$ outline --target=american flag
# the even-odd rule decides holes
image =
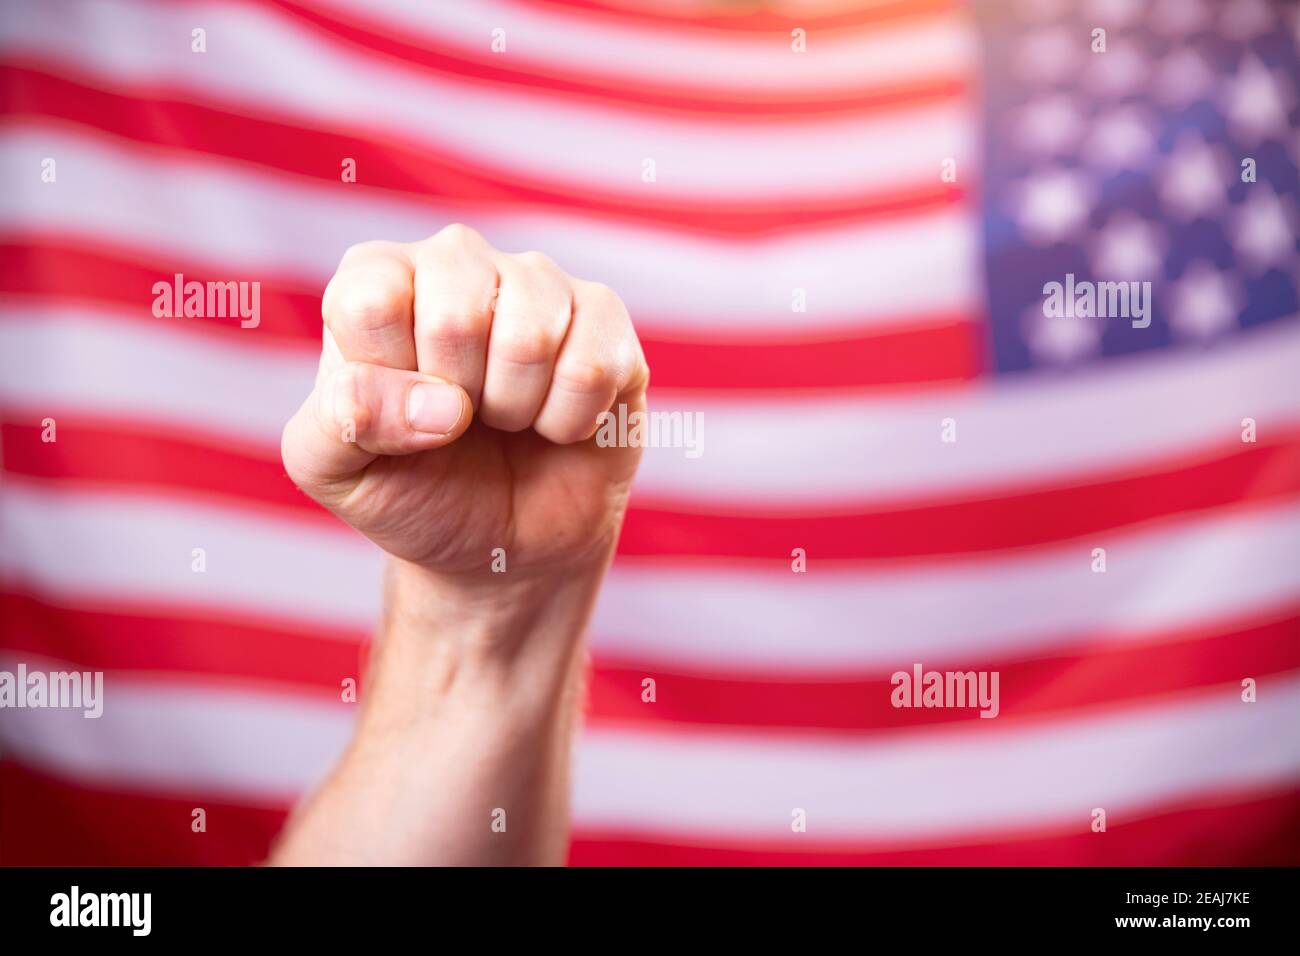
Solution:
[[[703,414],[703,455],[650,449],[593,626],[588,715],[576,758],[574,864],[1223,864],[1300,862],[1300,327],[1297,323],[1298,5],[1260,0],[1093,0],[965,5],[945,0],[752,4],[634,0],[83,0],[7,0],[1,10],[0,289],[0,665],[105,671],[103,718],[62,710],[0,710],[0,862],[243,864],[262,860],[290,805],[322,776],[348,737],[356,705],[343,698],[379,612],[381,554],[296,492],[278,459],[278,432],[311,385],[320,338],[320,293],[347,245],[373,237],[411,241],[463,220],[504,250],[543,249],[572,274],[610,283],[630,306],[653,370],[652,407]],[[1000,674],[1000,714],[891,706],[891,674],[917,665]],[[153,316],[153,285],[185,279],[260,282],[262,321]],[[1045,283],[1150,281],[1151,323],[1045,315]]]

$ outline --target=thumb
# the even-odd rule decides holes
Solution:
[[[422,373],[350,361],[319,377],[315,388],[282,431],[282,460],[291,479],[312,497],[354,477],[380,455],[406,455],[447,445],[465,432],[472,417],[472,405],[459,385]]]

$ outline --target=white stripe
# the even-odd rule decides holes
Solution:
[[[278,455],[279,433],[313,387],[318,359],[305,349],[243,347],[235,342],[254,342],[258,330],[238,328],[239,319],[230,319],[231,339],[222,341],[186,323],[209,322],[205,319],[154,319],[151,314],[152,292],[142,286],[140,307],[133,312],[54,305],[20,296],[0,296],[0,400],[26,410],[53,409],[83,411],[95,416],[136,418],[157,424],[176,437],[200,432],[235,438]]]
[[[594,648],[610,657],[690,670],[759,670],[784,676],[907,666],[911,663],[1030,654],[1146,639],[1152,634],[1254,615],[1293,603],[1300,595],[1300,507],[1294,503],[1095,536],[1029,552],[886,566],[813,562],[804,576],[784,569],[666,568],[651,562],[618,560],[606,581],[593,623]],[[0,499],[0,575],[33,585],[63,603],[134,602],[181,609],[216,608],[319,624],[329,633],[345,627],[368,633],[378,616],[382,557],[375,548],[346,529],[308,520],[283,520],[231,508],[104,492],[52,490],[39,482],[10,478]],[[1091,572],[1091,549],[1107,548],[1108,572]],[[205,549],[206,572],[192,571],[192,549]]]
[[[637,487],[642,496],[708,502],[716,510],[746,500],[837,504],[939,495],[974,496],[1038,482],[1080,481],[1095,471],[1126,471],[1152,459],[1215,448],[1241,450],[1242,419],[1250,417],[1274,435],[1300,421],[1300,324],[1290,320],[1209,351],[1183,351],[1154,356],[1138,352],[1064,377],[1049,371],[1006,377],[974,387],[909,394],[905,397],[717,399],[685,391],[658,392],[655,407],[695,411],[703,416],[702,456],[692,459],[660,449],[644,456]],[[955,442],[941,442],[945,418],[955,422]]]
[[[880,113],[807,117],[780,125],[737,118],[726,123],[665,115],[649,116],[589,103],[572,103],[396,65],[390,58],[364,54],[348,44],[332,44],[283,15],[242,3],[148,3],[114,0],[66,5],[39,0],[5,3],[0,55],[18,58],[37,57],[78,74],[87,70],[111,82],[171,88],[197,103],[228,103],[240,111],[280,113],[382,142],[388,136],[465,156],[467,166],[489,162],[528,181],[560,182],[581,193],[594,187],[648,197],[763,199],[779,188],[782,197],[836,197],[863,190],[876,192],[903,185],[936,185],[943,157],[961,157],[964,177],[975,175],[975,113],[961,102],[947,101]],[[190,50],[190,31],[198,24],[208,31],[208,51],[199,55]],[[643,159],[656,161],[656,182],[642,183]]]
[[[1028,656],[1144,640],[1163,631],[1197,627],[1294,604],[1300,597],[1300,507],[1287,505],[1261,511],[1170,522],[1137,530],[1107,531],[1079,540],[1023,552],[889,565],[810,561],[808,573],[795,575],[780,557],[768,571],[662,567],[653,562],[620,561],[607,579],[594,622],[595,648],[619,659],[724,673],[752,668],[781,676],[905,668],[915,661],[949,661],[968,666],[971,657]],[[1108,571],[1092,573],[1092,548],[1107,549]]]
[[[1286,675],[1269,680],[1269,700],[1243,705],[1235,683],[1185,696],[1162,706],[1032,724],[1029,730],[993,728],[997,719],[976,721],[973,727],[866,743],[771,739],[717,734],[684,736],[591,729],[584,738],[577,769],[573,814],[579,828],[787,840],[794,849],[805,836],[791,831],[792,810],[806,810],[809,836],[906,838],[942,834],[947,845],[963,830],[971,841],[987,841],[990,831],[1062,824],[1087,834],[1093,807],[1104,807],[1111,825],[1142,815],[1145,809],[1197,794],[1265,787],[1294,781],[1300,774],[1300,738],[1277,730],[1295,725],[1300,713],[1300,680]]]
[[[138,681],[111,671],[104,673],[102,717],[86,718],[81,709],[6,709],[0,722],[0,754],[85,782],[123,785],[150,793],[195,792],[274,807],[288,803],[321,780],[350,735],[356,705],[319,703],[299,696],[290,698],[179,679]],[[0,668],[14,673],[19,662],[27,664],[28,672],[79,669],[78,665],[5,651]]]
[[[761,240],[735,241],[589,219],[577,214],[487,211],[478,205],[434,205],[359,186],[326,185],[206,159],[183,160],[172,154],[45,122],[28,120],[0,131],[0,174],[16,186],[0,192],[0,220],[8,230],[53,230],[99,242],[167,252],[248,278],[291,277],[322,288],[348,245],[371,238],[418,241],[454,221],[466,220],[504,251],[544,250],[573,275],[604,281],[618,291],[639,323],[698,335],[723,329],[747,333],[772,330],[786,335],[950,313],[971,313],[980,291],[976,226],[966,210],[948,209],[872,225],[854,225]],[[44,185],[33,173],[45,157],[58,157],[58,183]],[[794,289],[805,289],[808,312],[791,313]],[[209,228],[215,209],[220,211],[222,228]]]
[[[530,64],[542,62],[549,71],[663,85],[695,92],[722,90],[752,95],[859,91],[874,86],[934,79],[940,68],[962,76],[976,69],[972,32],[958,14],[948,13],[911,22],[811,33],[806,55],[792,55],[790,36],[776,31],[758,35],[718,30],[663,29],[608,21],[579,12],[531,9],[525,5],[494,0],[390,0],[378,7],[368,0],[325,0],[315,5],[343,20],[383,18],[386,30],[418,46],[459,49],[463,54],[491,62],[495,57],[488,54],[492,29],[504,29],[508,52]],[[508,56],[501,56],[504,66],[515,65]]]
[[[382,575],[382,552],[344,525],[309,519],[275,520],[260,513],[130,495],[61,493],[9,476],[0,499],[1,575],[36,583],[64,600],[141,601],[181,610],[199,608],[256,612],[291,622],[308,622],[336,628],[342,623],[369,632],[377,618]],[[204,570],[195,571],[195,562],[201,558]]]
[[[724,400],[689,392],[658,390],[651,395],[654,409],[701,413],[701,457],[688,459],[681,448],[647,448],[635,490],[642,500],[725,513],[747,503],[826,506],[859,510],[927,495],[966,496],[1003,493],[1041,481],[1079,480],[1092,473],[1131,469],[1156,457],[1240,448],[1241,419],[1254,418],[1264,439],[1300,422],[1300,326],[1293,322],[1253,331],[1238,343],[1206,354],[1135,355],[1068,378],[1030,374],[998,386],[911,395],[907,399],[858,397]],[[183,333],[185,320],[153,320],[142,289],[141,321],[120,321],[129,314],[11,297],[0,299],[0,398],[31,413],[50,408],[119,413],[197,434],[228,434],[277,450],[281,428],[311,388],[315,363],[294,351],[256,348],[257,329],[233,330],[224,347]],[[941,442],[941,421],[955,419],[957,442]]]
[[[1087,833],[1092,807],[1105,807],[1111,824],[1131,820],[1153,808],[1199,795],[1288,784],[1300,776],[1300,739],[1276,729],[1293,725],[1300,714],[1300,681],[1290,675],[1265,680],[1258,703],[1242,704],[1235,683],[1180,696],[1156,708],[1138,707],[1088,717],[999,726],[997,720],[889,739],[837,741],[780,735],[684,735],[588,728],[578,748],[573,809],[576,828],[798,841],[807,837],[790,831],[792,809],[806,810],[810,836],[897,838],[942,836],[946,842],[994,829],[1073,825]],[[103,717],[92,721],[71,710],[12,710],[0,724],[0,743],[14,758],[37,768],[99,783],[166,792],[208,792],[260,802],[283,801],[318,782],[347,740],[352,710],[346,705],[317,704],[188,683],[173,687],[109,672],[105,677]]]

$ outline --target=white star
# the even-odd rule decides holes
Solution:
[[[1098,234],[1092,246],[1091,264],[1093,273],[1103,279],[1129,281],[1148,281],[1161,279],[1165,247],[1162,236],[1150,222],[1127,210],[1120,210],[1111,216],[1106,225]]]
[[[1033,83],[1052,83],[1072,76],[1076,71],[1079,57],[1085,50],[1089,41],[1088,35],[1060,26],[1035,32],[1021,42],[1017,64],[1025,79]]]
[[[1238,42],[1248,42],[1255,37],[1267,32],[1273,28],[1273,15],[1267,3],[1262,0],[1233,0],[1222,12],[1219,22],[1219,32]]]
[[[1087,155],[1092,162],[1106,169],[1132,169],[1140,166],[1140,161],[1152,152],[1154,144],[1150,120],[1134,107],[1124,107],[1104,114],[1097,119],[1086,147]]]
[[[1063,94],[1034,99],[1022,109],[1015,121],[1015,138],[1022,148],[1049,155],[1074,148],[1086,121],[1076,107],[1072,98]]]
[[[1147,72],[1146,61],[1131,46],[1125,45],[1116,46],[1112,44],[1104,54],[1097,54],[1091,57],[1087,73],[1087,81],[1090,88],[1099,93],[1110,96],[1123,96],[1135,90],[1146,80]]]
[[[1155,31],[1168,35],[1184,35],[1205,28],[1209,21],[1209,10],[1203,0],[1159,0],[1153,6],[1149,15],[1149,23]]]
[[[1163,102],[1175,107],[1183,108],[1208,97],[1215,83],[1214,75],[1200,55],[1190,47],[1184,47],[1165,58],[1160,65],[1155,84],[1157,93]]]
[[[1094,19],[1097,25],[1109,29],[1113,26],[1125,26],[1133,21],[1144,5],[1138,0],[1091,0],[1087,7],[1088,15]]]
[[[1247,52],[1232,79],[1228,81],[1223,92],[1224,104],[1233,134],[1251,144],[1270,138],[1281,138],[1289,128],[1288,116],[1290,96],[1289,87],[1284,94],[1279,79],[1254,55]]]
[[[1211,217],[1227,200],[1225,183],[1226,175],[1221,150],[1212,147],[1194,133],[1188,132],[1179,138],[1173,155],[1166,161],[1158,190],[1162,201],[1180,219],[1190,221],[1202,216]]]
[[[1171,328],[1181,336],[1200,339],[1211,337],[1233,326],[1239,314],[1243,299],[1240,286],[1212,264],[1204,260],[1197,260],[1188,266],[1182,278],[1171,284],[1170,304],[1166,312]]]
[[[1068,365],[1098,352],[1104,325],[1104,319],[1045,315],[1042,303],[1035,303],[1022,314],[1022,331],[1027,344],[1036,357],[1061,365]]]
[[[1090,190],[1079,174],[1066,170],[1054,170],[1030,179],[1022,185],[1018,213],[1018,222],[1027,239],[1036,244],[1051,245],[1078,229],[1086,219],[1089,211]]]
[[[1297,255],[1296,233],[1292,226],[1287,208],[1267,183],[1250,184],[1246,201],[1236,208],[1232,231],[1233,247],[1254,276],[1260,274],[1275,266],[1286,267],[1296,261]]]

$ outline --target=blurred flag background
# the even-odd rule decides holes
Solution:
[[[1297,322],[1297,3],[1104,0],[962,4],[941,0],[751,4],[633,0],[100,0],[7,0],[0,11],[0,418],[0,665],[105,670],[104,717],[54,710],[0,710],[0,861],[7,863],[246,863],[261,860],[286,811],[340,751],[356,705],[340,699],[378,614],[381,555],[295,491],[278,461],[278,431],[310,387],[320,338],[319,295],[346,246],[370,237],[412,241],[463,220],[505,251],[544,250],[572,274],[609,283],[627,300],[653,369],[652,406],[704,413],[703,456],[649,450],[594,628],[589,714],[575,779],[573,863],[1300,864],[1300,326]],[[1000,672],[1001,711],[893,709],[889,675],[915,665]],[[1152,282],[1152,323],[1043,317],[1043,283],[1078,279]],[[261,321],[153,316],[154,282],[260,281]]]

